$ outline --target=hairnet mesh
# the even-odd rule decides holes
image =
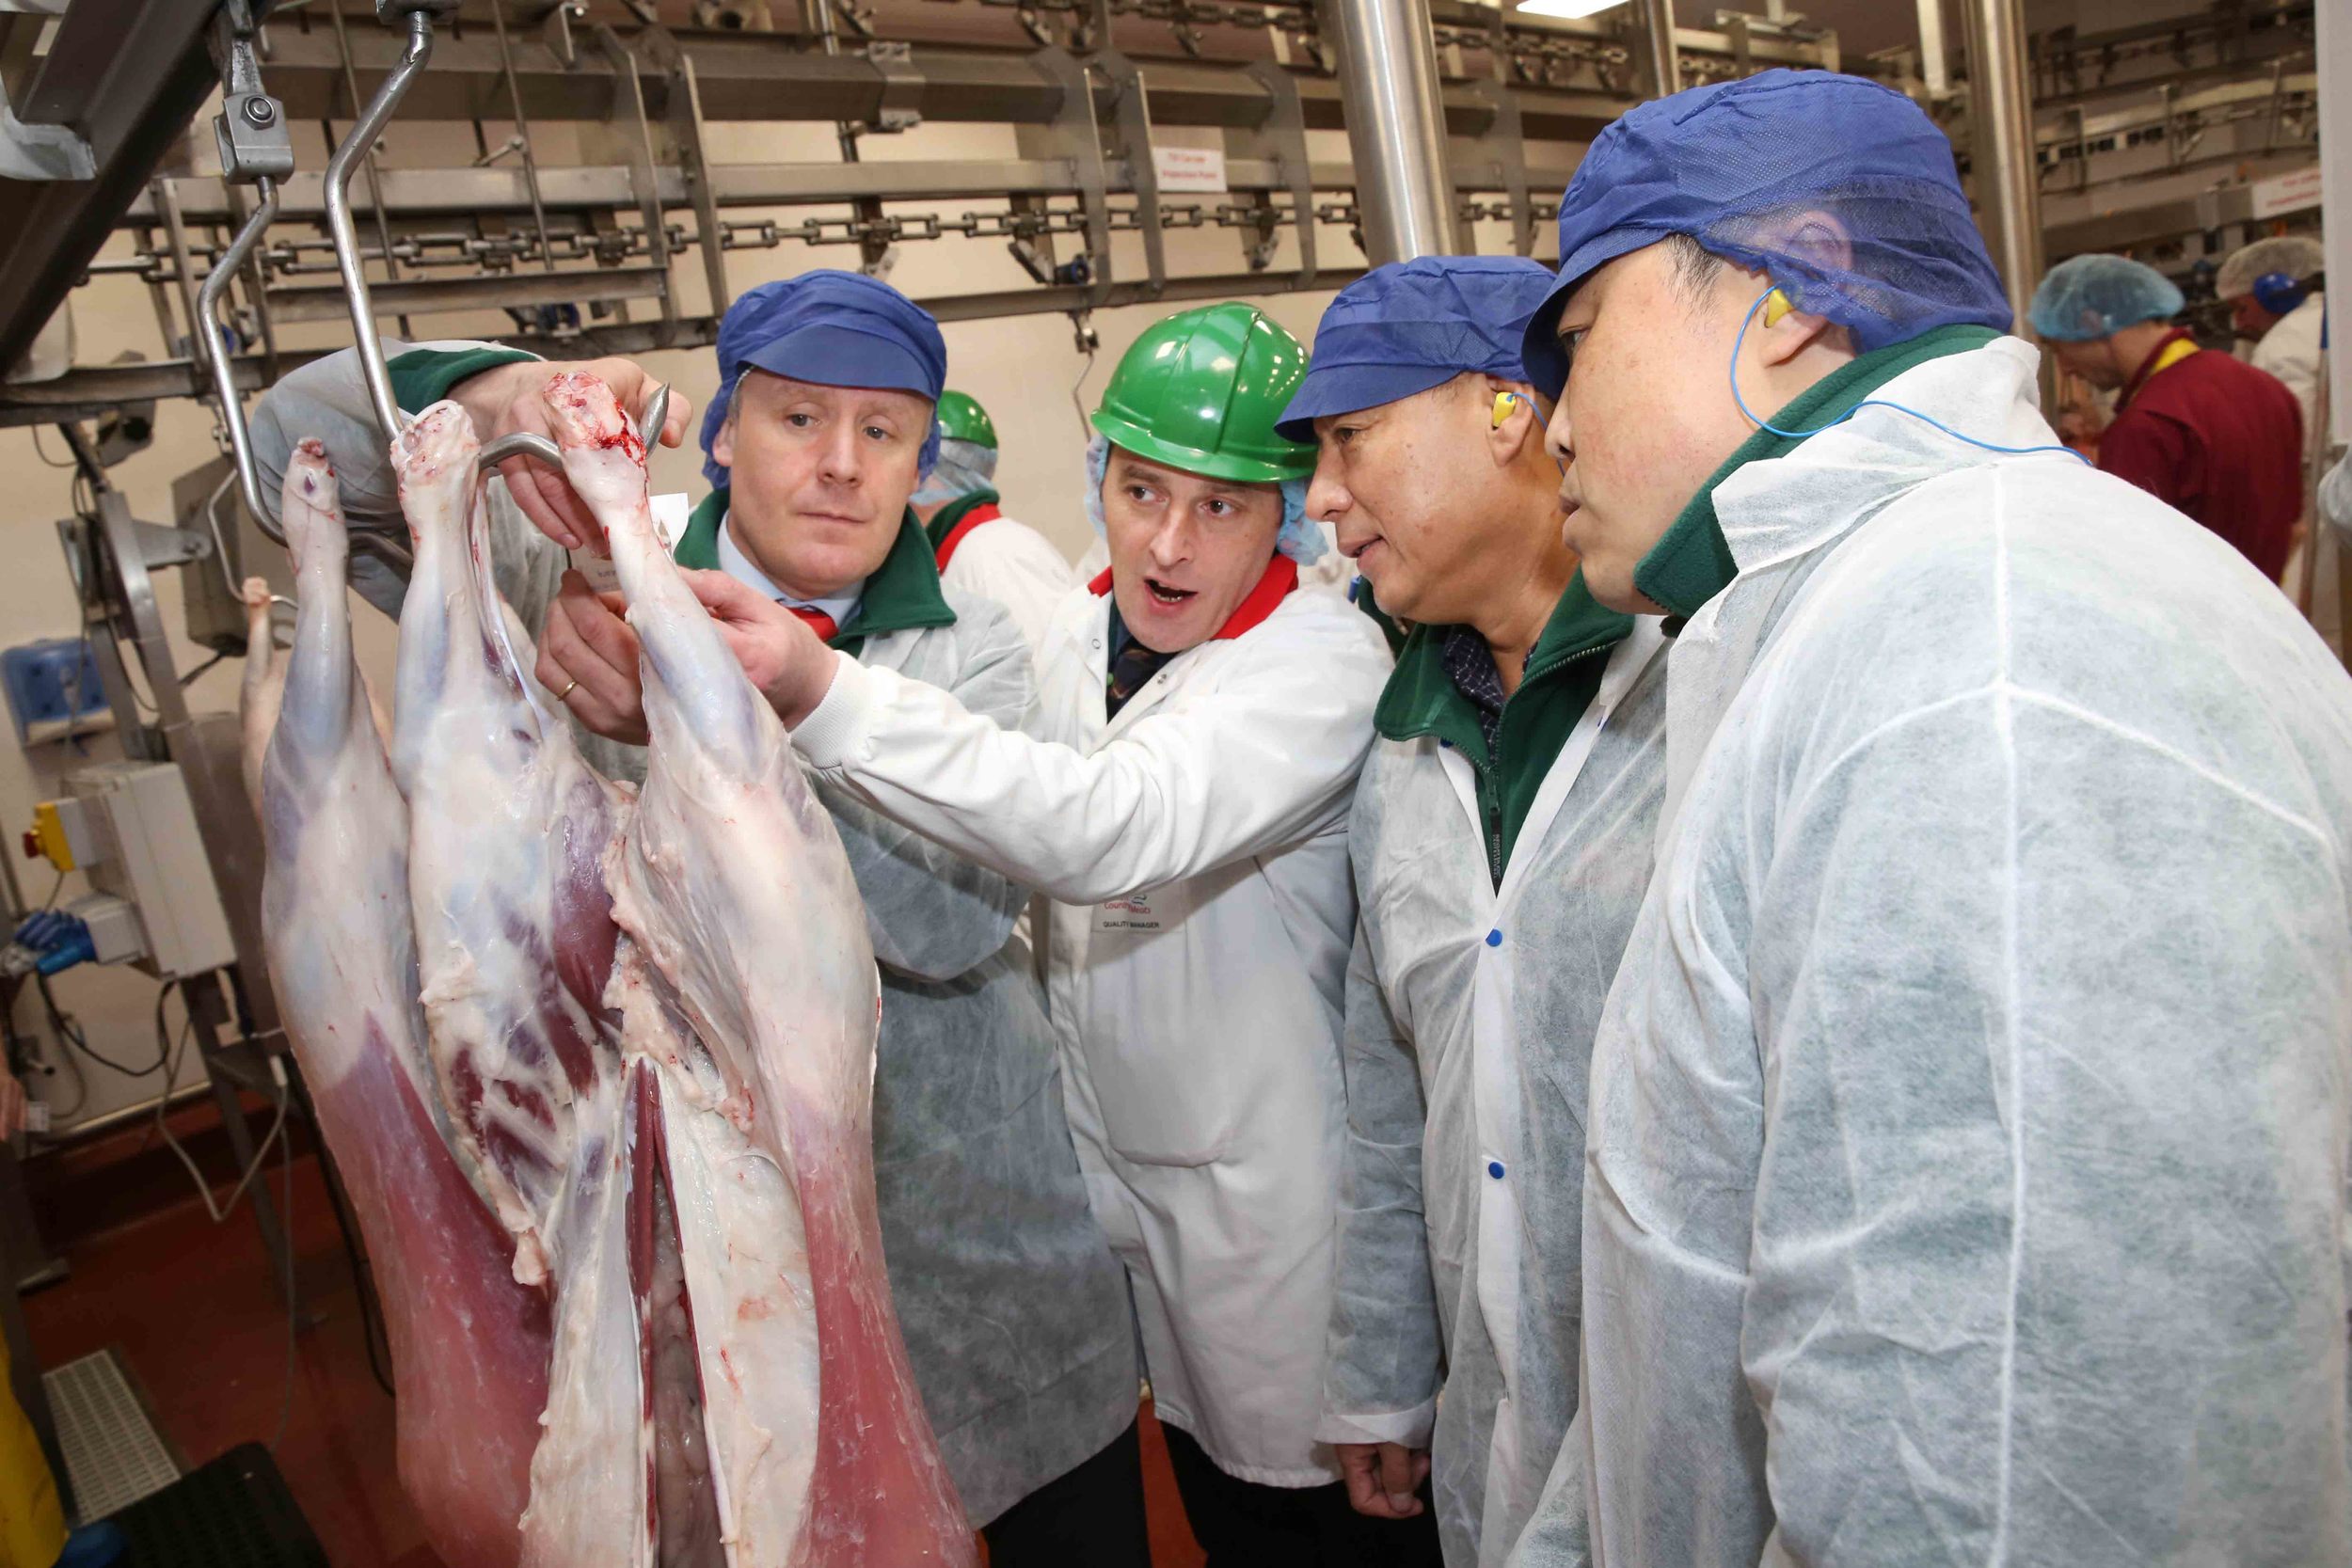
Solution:
[[[1605,262],[1678,233],[1713,254],[1767,274],[1798,308],[1846,327],[1862,352],[1869,352],[1948,325],[2010,328],[2013,317],[1959,182],[1948,138],[1910,101],[1875,83],[1832,72],[1775,70],[1641,104],[1604,130],[1571,179],[1561,206],[1559,282],[1527,333],[1527,365],[1538,387],[1556,394],[1567,366],[1550,338],[1566,293]]]
[[[2141,322],[2169,319],[2183,310],[2185,301],[2180,290],[2159,271],[2129,258],[2106,253],[2073,257],[2050,271],[2037,289],[2028,313],[2034,329],[2042,339],[2055,341],[2095,341]]]
[[[1965,205],[1935,198],[1941,189],[1920,181],[1859,173],[1824,186],[1821,155],[1775,160],[1760,150],[1749,162],[1758,182],[1747,210],[1724,210],[1688,231],[1705,250],[1766,273],[1797,308],[1848,328],[1861,352],[1870,352],[1939,326],[1963,324],[2007,328],[2013,318]]]
[[[2261,239],[2238,249],[2224,261],[2216,277],[2216,293],[2224,301],[2249,294],[2257,278],[2276,272],[2298,282],[2325,270],[2325,250],[2317,240],[2299,234]]]
[[[950,501],[976,491],[992,487],[998,455],[997,450],[970,441],[941,436],[938,456],[924,481],[910,498],[914,504],[930,505]]]
[[[1279,482],[1284,513],[1276,548],[1302,567],[1314,564],[1326,552],[1329,543],[1321,529],[1307,519],[1304,510],[1309,481],[1297,478]],[[1107,437],[1098,433],[1090,438],[1087,453],[1087,481],[1084,495],[1087,516],[1097,534],[1108,539],[1103,492],[1111,444]]]

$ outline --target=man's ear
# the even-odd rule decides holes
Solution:
[[[1760,360],[1767,367],[1777,367],[1787,364],[1805,349],[1823,340],[1836,326],[1826,318],[1793,308],[1778,309],[1774,299],[1768,299],[1750,331]],[[1776,289],[1774,294],[1785,300],[1786,294]]]
[[[1824,272],[1850,272],[1852,267],[1852,246],[1843,224],[1832,214],[1818,209],[1801,212],[1786,221],[1772,225],[1776,234],[1770,248],[1793,256]]]
[[[721,467],[731,468],[734,446],[734,435],[739,410],[731,407],[713,441],[710,452],[711,459]]]
[[[1532,384],[1486,373],[1472,384],[1480,389],[1490,455],[1498,467],[1509,467],[1531,442],[1540,450],[1549,411],[1540,404]]]
[[[1826,274],[1851,271],[1853,246],[1841,220],[1824,210],[1813,209],[1797,212],[1771,225],[1769,233],[1759,239],[1762,247],[1788,255]],[[1765,302],[1756,324],[1759,356],[1768,367],[1785,364],[1834,328],[1826,318],[1805,311],[1791,286]]]

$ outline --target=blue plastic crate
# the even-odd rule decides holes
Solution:
[[[0,651],[0,676],[21,744],[28,744],[59,737],[90,727],[81,721],[106,714],[108,705],[91,645],[87,639],[48,639]]]

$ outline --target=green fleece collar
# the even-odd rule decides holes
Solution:
[[[1463,749],[1471,759],[1484,765],[1486,751],[1475,705],[1456,689],[1444,664],[1443,647],[1453,626],[1419,625],[1404,639],[1393,670],[1375,710],[1375,728],[1386,739],[1402,740],[1433,734]],[[1632,617],[1607,609],[1594,600],[1579,569],[1557,602],[1529,658],[1518,696],[1544,675],[1585,653],[1613,645],[1631,630]]]
[[[486,370],[512,363],[532,360],[538,356],[524,351],[494,346],[462,350],[415,349],[390,359],[387,368],[396,405],[405,412],[419,413],[449,396],[451,389],[459,382]]]
[[[1607,652],[1632,630],[1633,618],[1606,609],[1593,599],[1580,569],[1561,596],[1529,657],[1521,681],[1502,707],[1496,755],[1489,758],[1476,705],[1457,689],[1445,667],[1443,650],[1453,626],[1420,626],[1407,637],[1375,713],[1375,729],[1385,737],[1401,740],[1431,734],[1472,762],[1489,876],[1498,887],[1535,796],[1599,687]]]
[[[910,509],[905,515],[886,559],[866,580],[858,609],[828,645],[857,655],[865,638],[907,629],[954,625],[956,617],[942,594],[930,544],[922,525]],[[674,553],[678,565],[691,569],[719,569],[718,534],[728,509],[728,490],[719,487],[695,508]]]
[[[1000,504],[999,493],[983,486],[945,504],[924,527],[934,554],[944,546],[955,528],[973,511],[982,505]]]
[[[1950,325],[1859,356],[1802,393],[1772,417],[1770,424],[1804,434],[1783,435],[1771,428],[1757,428],[1710,477],[1634,569],[1635,588],[1673,616],[1665,628],[1671,633],[1734,579],[1738,569],[1721,528],[1712,498],[1718,485],[1749,462],[1778,458],[1801,446],[1807,436],[1840,420],[1882,386],[1921,363],[1984,346],[1999,334],[1979,325]]]

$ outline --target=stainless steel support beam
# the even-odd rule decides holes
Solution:
[[[1917,15],[1920,33],[1920,59],[1922,79],[1931,102],[1939,103],[1950,95],[1950,85],[1942,0],[1916,0]]]
[[[1030,56],[939,45],[914,47],[910,58],[920,88],[895,82],[863,55],[805,54],[784,34],[681,36],[680,52],[693,63],[699,106],[706,121],[876,121],[895,93],[926,120],[1043,126],[1057,122],[1060,87]],[[531,121],[604,119],[616,89],[612,63],[588,48],[567,68],[541,42],[512,38],[513,85],[488,29],[477,28],[438,40],[432,66],[404,101],[403,115],[441,120],[505,119],[517,99]],[[1138,61],[1148,84],[1155,124],[1248,128],[1263,123],[1269,107],[1266,92],[1237,64],[1154,60]],[[353,117],[340,59],[323,28],[308,32],[275,27],[268,82],[294,119]],[[1515,88],[1530,137],[1587,140],[1634,101],[1602,91],[1523,87]],[[1344,129],[1342,84],[1315,71],[1295,71],[1308,129]],[[379,27],[357,26],[350,37],[360,91],[367,92],[397,62],[398,40]],[[1491,110],[1466,82],[1440,91],[1450,134],[1475,137],[1492,128]],[[1094,87],[1098,121],[1107,124],[1115,111],[1113,87],[1099,81]],[[1345,0],[1382,14],[1416,0]]]
[[[1461,248],[1446,160],[1446,123],[1426,0],[1320,0],[1323,28],[1336,45],[1365,252],[1375,266],[1425,255],[1454,253]]]
[[[2122,250],[2152,241],[2208,232],[2233,225],[2256,222],[2252,185],[2234,185],[2202,191],[2189,197],[2129,207],[2075,221],[2054,223],[2043,232],[2044,255],[2060,259],[2086,252]]]
[[[1168,301],[1226,298],[1293,292],[1299,286],[1295,273],[1269,272],[1172,277],[1155,295],[1145,280],[1113,283],[1098,301],[1089,286],[1049,286],[993,293],[929,297],[918,301],[940,321],[988,319]],[[80,368],[52,381],[0,386],[0,428],[92,419],[125,403],[195,395],[207,386],[204,368],[183,359]],[[563,341],[560,353],[574,359],[645,353],[663,347],[696,348],[715,343],[716,318],[684,316],[676,323],[676,341],[664,343],[660,321],[597,326]],[[265,386],[260,356],[230,360],[230,372],[237,388],[249,391]],[[1315,288],[1339,288],[1362,276],[1361,268],[1323,269],[1314,276]],[[335,350],[281,350],[278,358],[281,374]],[[546,339],[517,334],[495,340],[544,351]]]
[[[709,170],[713,199],[723,209],[828,204],[866,198],[889,201],[978,200],[1013,195],[1075,196],[1084,188],[1072,158],[1040,158],[844,164],[713,165]],[[521,170],[510,166],[386,169],[382,182],[388,214],[396,224],[437,217],[530,216],[530,187]],[[630,173],[624,165],[545,166],[537,172],[546,212],[564,217],[635,205]],[[244,217],[216,176],[177,176],[158,182],[177,198],[183,223],[199,226],[241,224]],[[1228,182],[1234,192],[1291,192],[1295,184],[1284,160],[1235,156],[1227,161]],[[323,176],[298,172],[278,186],[278,223],[315,223],[324,217]],[[1505,161],[1456,159],[1451,168],[1456,191],[1509,193],[1513,186]],[[1356,174],[1347,162],[1318,162],[1304,166],[1311,190],[1352,192]],[[674,211],[691,205],[691,196],[675,166],[658,170],[661,206]],[[163,222],[151,190],[130,203],[116,227],[132,230]],[[1532,191],[1556,196],[1573,171],[1569,166],[1544,166],[1526,170]],[[1126,196],[1135,190],[1126,160],[1107,157],[1104,163],[1105,192]],[[354,191],[355,213],[371,211],[364,192]]]
[[[565,304],[581,306],[659,298],[667,283],[666,269],[649,266],[547,272],[520,271],[474,276],[420,277],[372,286],[373,306],[378,312],[396,315]],[[345,318],[346,301],[340,286],[274,288],[269,294],[272,309],[280,323],[336,321]]]
[[[1970,92],[1970,158],[1979,218],[2016,317],[2015,330],[2027,332],[2026,309],[2043,271],[2038,166],[2026,70],[2022,0],[1960,0],[1966,26]]]
[[[72,125],[92,148],[96,174],[88,182],[0,182],[0,371],[15,365],[80,277],[123,209],[217,83],[204,43],[213,8],[187,0],[78,0],[56,24],[56,31],[16,112],[26,124]]]
[[[1636,8],[1645,81],[1653,97],[1665,97],[1680,90],[1681,82],[1675,31],[1672,0],[1641,0]]]
[[[2346,341],[2352,321],[2343,303],[2352,299],[2352,20],[2340,6],[2321,5],[2315,19],[2315,62],[2319,76],[2330,87],[2319,94],[2324,241],[2328,261],[2335,262],[2339,287],[2325,293],[2328,344]],[[2324,361],[2328,444],[2352,439],[2352,353],[2330,348]],[[2338,554],[2346,625],[2352,625],[2352,549],[2339,537]]]

